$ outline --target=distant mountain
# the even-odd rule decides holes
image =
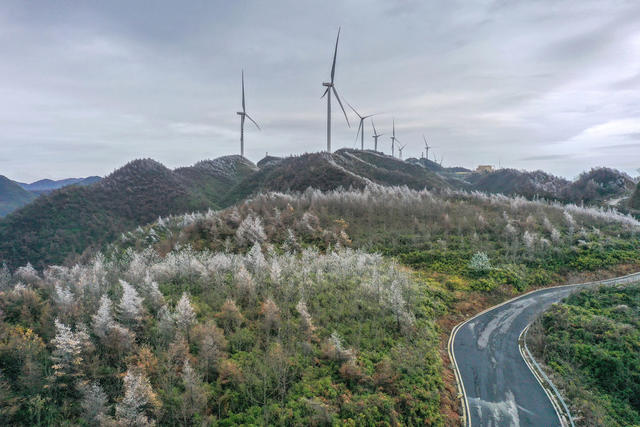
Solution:
[[[37,195],[24,189],[17,183],[9,179],[4,176],[0,176],[0,217],[4,216],[35,199]]]
[[[45,194],[0,221],[0,263],[5,262],[13,268],[30,262],[39,267],[56,263],[71,262],[88,249],[98,247],[118,237],[120,233],[163,216],[210,208],[220,208],[218,202],[225,193],[244,177],[257,171],[257,167],[247,160],[238,156],[229,156],[173,171],[150,159],[134,160],[92,186],[71,185]]]
[[[470,182],[475,190],[492,193],[499,193],[507,195],[520,195],[527,198],[532,199],[536,197],[550,199],[559,199],[563,190],[572,183],[564,178],[557,177],[542,171],[521,171],[513,169],[501,169],[491,172],[480,172],[474,173],[465,178]]]
[[[29,184],[25,183],[17,183],[25,190],[39,194],[47,193],[57,189],[72,185],[89,185],[97,182],[101,180],[101,177],[97,176],[91,176],[86,178],[70,178],[59,180],[43,179]]]
[[[540,171],[521,171],[513,169],[501,169],[491,172],[475,172],[465,177],[475,190],[492,193],[501,193],[507,195],[519,195],[531,199],[535,197],[579,204],[598,205],[606,205],[608,201],[631,195],[636,183],[626,174],[617,170],[608,168],[595,168],[582,174],[574,182]]]
[[[627,174],[614,169],[602,167],[603,168],[594,168],[587,172],[583,173],[565,189],[562,195],[565,200],[575,203],[596,204],[605,202],[612,199],[630,195],[634,190],[636,185],[632,178]]]

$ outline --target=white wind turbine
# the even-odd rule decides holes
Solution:
[[[361,138],[361,150],[364,150],[364,122],[366,119],[371,117],[375,115],[375,114],[366,115],[364,116],[360,115],[356,109],[349,103],[347,102],[348,106],[353,110],[355,114],[359,117],[360,121],[358,129],[356,136],[356,141],[359,135]]]
[[[345,110],[342,104],[334,85],[334,81],[336,61],[338,42],[339,42],[340,28],[339,28],[335,46],[332,66],[331,73],[331,82],[324,82],[323,85],[327,88],[321,98],[327,97],[327,152],[331,152],[331,97],[332,91],[335,96],[343,112],[348,125],[350,128],[350,124]]]
[[[261,129],[257,122],[250,117],[248,113],[246,113],[245,96],[244,78],[244,74],[242,69],[242,111],[237,113],[241,118],[241,131],[240,136],[241,156],[244,157],[244,128],[245,118],[248,118],[260,131]]]
[[[392,136],[390,137],[392,144],[392,157],[395,157],[395,142],[399,142],[395,135],[395,122],[393,119]]]
[[[423,133],[423,138],[425,146],[426,153],[426,157],[427,161],[429,158],[428,156],[429,150],[430,149],[434,147],[430,146],[429,146],[426,138]]]
[[[404,147],[405,149],[406,144],[402,145],[399,145],[399,159],[402,160],[403,158],[403,154],[402,154]]]
[[[378,152],[378,139],[379,137],[385,135],[383,134],[378,134],[373,121],[371,118],[371,122],[373,129],[373,133],[372,137],[374,138],[374,151]]]

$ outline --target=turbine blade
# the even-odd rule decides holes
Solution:
[[[345,101],[347,104],[354,112],[360,119],[363,119],[367,117],[364,117],[360,116],[360,115],[357,111],[349,102],[345,100]]]
[[[245,96],[244,77],[244,73],[242,69],[242,109],[244,113],[246,111],[245,102]]]
[[[261,130],[261,128],[255,120],[251,118],[252,117],[247,114],[244,115],[260,130]]]
[[[333,92],[343,112],[348,125],[350,128],[350,121],[349,123],[348,117],[341,101],[336,89],[332,85]]]
[[[341,28],[339,27],[338,33],[337,35],[335,47],[334,52],[332,67],[331,72],[331,83],[335,82],[334,81],[335,69],[336,63],[337,51],[340,33]]]
[[[360,136],[360,131],[364,129],[362,129],[363,121],[364,120],[360,120],[360,121],[356,135],[355,140],[357,141],[358,139],[359,134]]]
[[[374,135],[377,135],[377,130],[376,132],[375,126],[373,120],[371,120],[372,125],[374,133]]]
[[[329,87],[326,88],[328,89],[326,89],[321,97],[321,99],[324,98],[329,90]]]

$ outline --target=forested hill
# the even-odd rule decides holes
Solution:
[[[335,153],[316,153],[262,162],[262,169],[240,156],[228,156],[200,162],[192,166],[179,168],[173,171],[150,159],[133,161],[96,184],[63,188],[43,196],[0,221],[0,262],[14,268],[30,262],[39,268],[49,265],[73,261],[88,250],[99,248],[105,243],[113,241],[123,232],[164,216],[202,210],[223,208],[261,191],[303,191],[310,187],[325,190],[340,188],[362,188],[371,183],[386,185],[405,185],[411,188],[449,188],[451,184],[430,170],[376,152],[351,150],[340,150]]]
[[[150,159],[136,160],[117,170],[98,183],[92,185],[66,187],[42,196],[0,221],[0,261],[13,268],[30,262],[37,267],[69,261],[90,248],[100,247],[103,243],[113,240],[122,232],[162,216],[209,208],[217,208],[219,199],[224,190],[255,170],[255,165],[237,155],[199,163],[189,168],[183,168],[173,171]]]
[[[6,215],[17,208],[26,204],[38,196],[24,189],[20,185],[4,176],[0,176],[0,217]]]

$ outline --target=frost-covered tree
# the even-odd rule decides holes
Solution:
[[[175,311],[175,318],[176,324],[181,331],[188,333],[189,328],[196,322],[196,315],[191,303],[189,297],[185,291],[182,295],[176,306]]]
[[[136,324],[141,320],[143,313],[142,299],[138,294],[134,287],[125,281],[120,279],[120,283],[123,289],[123,294],[118,307],[118,313],[123,321],[130,324]]]
[[[120,402],[116,405],[116,419],[120,425],[135,426],[144,426],[155,425],[155,421],[149,419],[148,414],[154,406],[158,404],[157,398],[147,378],[143,372],[135,368],[129,368],[124,377],[124,396]]]
[[[237,229],[235,235],[239,246],[246,246],[257,243],[261,243],[266,240],[266,235],[263,227],[261,218],[253,215],[248,215],[240,224]]]
[[[315,330],[315,326],[313,324],[312,318],[309,312],[306,304],[304,300],[300,300],[296,306],[296,310],[297,310],[301,317],[302,325],[303,329],[308,336],[312,335]]]
[[[52,355],[53,382],[57,384],[62,388],[69,388],[73,382],[83,375],[81,367],[83,361],[82,354],[83,347],[81,337],[79,337],[72,331],[70,327],[62,323],[56,318],[55,323],[56,334],[54,338],[51,342],[54,348]]]
[[[158,330],[162,339],[162,341],[166,344],[173,340],[176,326],[174,317],[172,315],[166,305],[164,305],[159,309],[157,314],[158,324]]]
[[[92,316],[92,321],[93,330],[96,336],[100,338],[105,338],[108,333],[114,324],[114,319],[112,313],[112,302],[106,294],[101,297],[100,302],[99,308],[95,315]]]
[[[206,394],[200,377],[191,366],[187,358],[186,360],[185,358],[182,370],[182,380],[184,388],[184,392],[182,396],[182,404],[181,406],[184,426],[190,424],[190,421],[194,415],[200,413],[206,405]]]
[[[107,408],[108,397],[100,385],[96,382],[81,384],[79,388],[82,396],[80,404],[83,410],[83,416],[84,420],[88,425],[95,426],[101,425],[104,421]]]
[[[58,283],[56,283],[54,288],[55,290],[54,298],[60,312],[66,316],[67,315],[71,314],[75,301],[74,295],[69,288]]]
[[[276,304],[271,298],[267,298],[263,303],[261,307],[261,313],[264,318],[264,323],[263,325],[266,331],[271,331],[278,328],[280,324],[281,319],[280,314],[280,310]]]
[[[489,258],[487,254],[483,252],[476,252],[472,257],[468,265],[469,269],[476,272],[486,272],[492,269],[491,264]]]

